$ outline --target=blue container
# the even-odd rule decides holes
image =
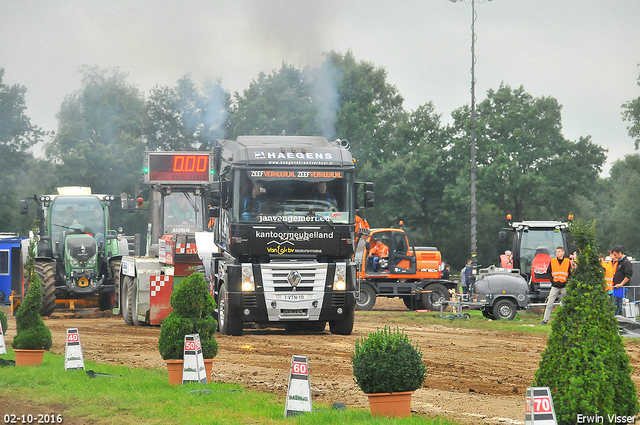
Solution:
[[[23,271],[21,257],[21,241],[27,238],[17,236],[14,234],[0,234],[0,304],[5,305],[10,305],[9,297],[13,288],[17,294],[21,294]]]

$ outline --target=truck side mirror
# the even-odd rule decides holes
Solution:
[[[502,229],[499,233],[498,238],[499,236],[499,242],[504,243],[508,241],[508,236],[507,231],[503,230]]]
[[[371,182],[356,182],[356,208],[368,208],[374,206],[374,184]],[[360,199],[360,192],[362,186],[363,197]]]
[[[25,199],[19,201],[20,214],[28,214],[28,201]]]
[[[210,185],[211,191],[211,195],[212,199],[220,200],[220,206],[225,207],[229,206],[230,199],[229,198],[229,181],[215,181]]]
[[[211,197],[214,199],[221,199],[222,197],[222,182],[220,181],[216,181],[212,182],[210,187],[211,189]]]
[[[369,208],[374,206],[374,184],[371,182],[366,182],[364,185],[364,208]]]

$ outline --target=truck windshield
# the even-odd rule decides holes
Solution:
[[[181,233],[191,233],[204,230],[203,200],[201,196],[191,192],[186,192],[174,191],[164,196],[164,234]]]
[[[536,255],[540,253],[545,253],[554,258],[556,248],[560,246],[564,246],[562,233],[553,229],[529,229],[528,233],[523,231],[522,236],[520,254],[520,260],[521,272],[526,273],[531,273],[531,264]]]
[[[238,221],[261,222],[277,222],[298,223],[302,222],[327,221],[334,223],[348,223],[352,221],[353,199],[352,186],[353,174],[342,171],[304,171],[287,169],[279,171],[255,170],[242,170],[234,191],[234,219]]]
[[[47,218],[50,222],[52,246],[62,248],[64,237],[71,233],[89,233],[97,237],[104,237],[106,226],[106,217],[100,200],[94,196],[57,196],[53,201]],[[59,241],[59,245],[55,244]]]

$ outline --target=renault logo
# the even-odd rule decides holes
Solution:
[[[291,270],[293,271],[290,271],[287,277],[287,281],[289,282],[292,287],[296,287],[299,283],[301,281],[301,277],[300,273],[296,270]]]

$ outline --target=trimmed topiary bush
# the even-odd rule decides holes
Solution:
[[[178,284],[171,296],[172,312],[163,320],[159,341],[159,350],[163,360],[174,360],[183,359],[184,353],[184,335],[199,333],[204,358],[210,359],[216,357],[218,350],[218,344],[214,337],[217,330],[217,322],[213,316],[216,305],[215,301],[208,290],[208,286],[202,273],[193,273]]]
[[[365,394],[402,392],[407,391],[414,391],[422,386],[426,376],[426,367],[422,362],[422,351],[416,346],[412,345],[407,335],[398,329],[394,332],[386,327],[384,329],[360,338],[355,345],[355,350],[352,357],[354,380]]]
[[[34,271],[36,244],[39,235],[38,228],[38,222],[37,219],[33,230],[34,236],[31,240],[28,249],[26,268],[29,281],[29,285],[25,299],[21,302],[15,315],[16,323],[16,334],[12,342],[13,349],[24,349],[49,350],[52,345],[52,338],[50,330],[48,329],[40,315],[43,301],[42,290],[42,286],[37,274]]]
[[[578,250],[577,265],[567,285],[567,293],[552,325],[552,331],[535,375],[534,386],[550,387],[559,424],[575,424],[579,415],[607,418],[611,415],[626,416],[635,416],[639,409],[636,388],[631,378],[633,371],[629,364],[629,359],[618,331],[618,324],[614,314],[614,304],[604,288],[604,271],[599,260],[599,252],[595,232],[595,222],[584,224],[578,221],[571,228]]]

